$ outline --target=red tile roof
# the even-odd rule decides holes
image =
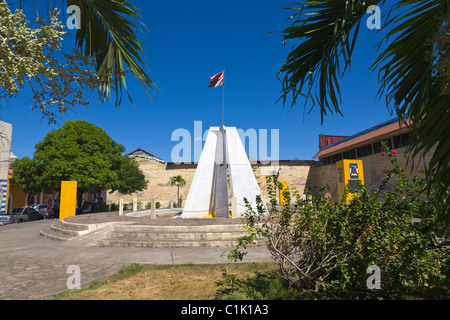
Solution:
[[[404,129],[408,126],[403,122],[399,123],[398,118],[384,123],[362,132],[354,135],[330,145],[320,150],[313,158],[325,156],[336,152],[345,148],[348,148],[355,145],[360,144],[366,141],[374,139],[402,129]],[[409,125],[409,120],[407,120],[407,121]]]

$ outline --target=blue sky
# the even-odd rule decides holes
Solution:
[[[113,103],[96,104],[97,98],[93,95],[92,103],[88,108],[78,107],[75,113],[69,112],[61,121],[79,119],[91,122],[102,128],[117,142],[123,144],[128,152],[141,148],[171,162],[171,150],[179,143],[171,140],[172,131],[183,127],[194,134],[194,121],[202,121],[203,131],[221,124],[222,88],[208,88],[209,77],[225,69],[225,110],[224,125],[245,129],[278,129],[280,138],[279,159],[311,159],[318,151],[318,134],[351,135],[392,118],[387,109],[383,99],[378,100],[377,93],[379,86],[376,73],[371,74],[368,70],[377,55],[374,47],[380,39],[380,34],[362,25],[353,57],[351,70],[340,81],[342,97],[341,111],[345,115],[328,115],[321,126],[319,108],[314,109],[311,114],[305,113],[301,98],[293,109],[277,101],[281,94],[281,84],[275,76],[295,43],[283,46],[280,32],[292,23],[284,21],[294,12],[283,8],[290,6],[294,1],[276,0],[202,0],[182,1],[151,0],[147,1],[132,1],[139,9],[149,33],[139,36],[146,48],[145,55],[150,77],[160,89],[152,92],[153,103],[138,82],[130,78],[127,80],[129,91],[137,107],[132,106],[125,94],[119,109],[115,109]],[[59,128],[54,125],[48,125],[39,112],[30,113],[29,94],[24,90],[19,96],[12,100],[7,108],[0,110],[0,119],[13,124],[12,151],[19,157],[32,157],[35,145],[51,130]]]

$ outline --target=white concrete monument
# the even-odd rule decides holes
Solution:
[[[223,218],[227,218],[230,216],[229,205],[232,197],[237,197],[237,217],[241,217],[246,210],[244,199],[245,197],[252,205],[256,210],[256,197],[262,195],[241,140],[235,127],[222,127],[211,127],[209,130],[188,195],[182,214],[182,218],[204,218],[208,217]],[[228,168],[229,170],[230,194],[228,191]]]

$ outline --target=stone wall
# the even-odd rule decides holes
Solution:
[[[182,164],[178,165],[171,163],[163,163],[153,160],[141,158],[136,158],[149,183],[146,190],[137,193],[139,199],[144,205],[154,197],[161,203],[162,207],[170,207],[170,201],[176,204],[177,196],[177,187],[172,187],[169,185],[170,177],[180,175],[186,180],[186,185],[180,189],[180,195],[186,200],[195,172],[196,164]],[[263,196],[267,199],[268,195],[267,191],[266,176],[275,173],[279,174],[279,180],[287,182],[290,187],[294,187],[302,194],[306,185],[310,169],[317,161],[294,161],[280,161],[279,165],[275,166],[271,165],[252,165],[253,170]],[[127,195],[121,195],[118,191],[108,195],[107,202],[118,202],[120,198],[124,198],[124,202],[131,202],[133,197],[137,194]]]
[[[268,203],[268,198],[266,176],[276,174],[278,174],[278,180],[287,182],[290,187],[293,187],[302,195],[306,187],[310,188],[313,195],[317,195],[320,186],[324,186],[331,195],[334,200],[338,200],[337,183],[337,172],[335,164],[320,166],[317,161],[305,160],[281,160],[278,165],[274,165],[252,164],[254,173],[263,195]],[[170,201],[176,204],[177,196],[177,187],[172,187],[169,185],[170,177],[180,175],[186,180],[186,185],[180,189],[180,195],[186,200],[195,172],[196,164],[186,164],[176,165],[172,163],[163,163],[153,160],[141,158],[137,158],[141,168],[145,174],[149,182],[148,188],[142,192],[138,193],[138,198],[144,205],[154,197],[161,203],[162,207],[170,207]],[[384,170],[392,168],[390,162],[387,156],[384,157],[379,154],[358,158],[363,161],[365,184],[368,188],[379,185],[384,177]],[[108,202],[118,202],[119,198],[123,198],[125,202],[131,202],[136,195],[121,195],[117,192],[108,195]],[[398,162],[405,168],[406,166],[405,147],[396,149]],[[419,175],[418,170],[424,167],[423,161],[409,175],[415,174]],[[427,163],[432,153],[426,159]]]
[[[170,201],[175,204],[177,200],[177,187],[169,185],[170,177],[180,175],[186,180],[186,185],[180,188],[180,195],[185,201],[195,173],[195,165],[176,165],[167,163],[163,163],[153,160],[142,158],[136,158],[149,183],[146,190],[137,193],[138,197],[137,197],[144,205],[153,198],[156,197],[156,201],[160,202],[163,207],[170,207]],[[108,195],[108,199],[107,202],[118,202],[119,198],[123,198],[125,202],[131,202],[132,198],[136,197],[136,194],[128,195],[121,195],[118,191]]]
[[[308,178],[308,185],[311,189],[313,195],[317,195],[320,186],[324,186],[326,188],[326,192],[329,192],[334,200],[338,201],[337,182],[337,171],[335,163],[329,165],[319,166],[315,166],[311,168]],[[391,169],[393,168],[387,156],[383,156],[380,153],[359,158],[358,159],[363,161],[364,179],[365,186],[370,190],[375,186],[379,185],[384,177],[384,170]],[[406,147],[395,149],[397,153],[396,156],[399,163],[405,170],[408,177],[412,177],[414,175],[423,177],[423,174],[419,173],[419,170],[424,168],[424,164],[430,160],[432,153],[430,153],[426,156],[425,160],[415,164],[414,169],[410,164],[407,168],[407,159],[405,155]],[[390,184],[395,184],[395,180],[393,178]]]
[[[315,167],[317,161],[309,161],[294,160],[290,161],[280,161],[278,166],[268,165],[254,165],[253,167],[257,181],[261,189],[261,191],[267,202],[268,202],[268,193],[266,180],[266,176],[277,174],[279,180],[287,183],[291,189],[294,188],[301,194],[303,194],[305,188],[308,184],[308,178],[311,168]]]

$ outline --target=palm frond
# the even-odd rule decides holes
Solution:
[[[115,103],[117,108],[121,104],[122,93],[124,88],[130,100],[134,104],[127,90],[125,78],[125,73],[129,72],[138,79],[150,97],[150,91],[157,87],[148,76],[143,58],[144,54],[144,47],[142,43],[137,37],[136,32],[142,32],[145,27],[139,14],[139,9],[124,0],[67,0],[68,5],[77,5],[80,9],[81,22],[76,35],[76,44],[86,55],[95,57],[97,71],[101,78],[102,84],[100,90],[102,101],[109,100],[111,96],[111,91],[115,91],[116,96]]]
[[[412,142],[408,150],[410,163],[420,162],[431,153],[432,157],[425,168],[429,183],[428,192],[435,192],[435,197],[445,216],[449,219],[448,211],[450,178],[450,91],[449,87],[450,71],[450,0],[398,0],[388,13],[387,20],[383,28],[392,27],[378,47],[386,46],[371,67],[371,71],[378,70],[380,83],[379,96],[385,96],[387,105],[392,113],[396,112],[401,121],[408,117],[413,137]],[[338,99],[340,97],[338,80],[345,72],[350,63],[361,20],[370,5],[382,5],[385,1],[352,1],[325,0],[301,2],[299,12],[289,18],[296,19],[290,27],[284,30],[285,41],[298,40],[279,73],[284,75],[282,82],[282,98],[285,105],[288,96],[292,95],[291,109],[295,104],[299,95],[306,97],[305,105],[310,99],[312,103],[311,111],[318,103],[322,118],[333,111],[340,113]],[[339,64],[342,60],[344,65],[341,73]]]
[[[384,1],[330,0],[328,1],[306,1],[297,3],[299,12],[293,15],[289,19],[295,19],[291,27],[286,28],[283,32],[284,36],[284,44],[288,41],[297,40],[297,44],[288,56],[278,75],[285,74],[282,83],[282,94],[281,99],[285,105],[288,97],[292,97],[291,109],[295,104],[299,95],[306,97],[305,105],[310,99],[312,103],[311,111],[318,103],[320,110],[322,123],[328,112],[342,114],[339,108],[340,96],[339,80],[351,64],[351,58],[358,34],[361,21],[370,5],[375,5]],[[344,67],[339,66],[343,61]]]
[[[450,37],[449,32],[449,1],[432,0],[422,1],[403,0],[398,2],[393,8],[393,12],[399,12],[386,23],[394,28],[388,33],[385,40],[389,44],[381,53],[372,66],[372,70],[378,69],[381,86],[378,94],[386,97],[386,102],[390,109],[402,118],[406,116],[410,119],[413,142],[408,149],[410,163],[414,164],[414,160],[421,162],[428,154],[432,154],[431,160],[425,167],[429,184],[429,192],[433,191],[438,202],[444,211],[448,211],[450,178],[450,92],[441,90],[449,83],[443,83],[441,73],[448,73],[450,68],[448,64],[450,52],[448,46]],[[446,59],[447,67],[439,70],[436,64],[442,59]],[[440,43],[448,45],[446,49],[440,49]]]

